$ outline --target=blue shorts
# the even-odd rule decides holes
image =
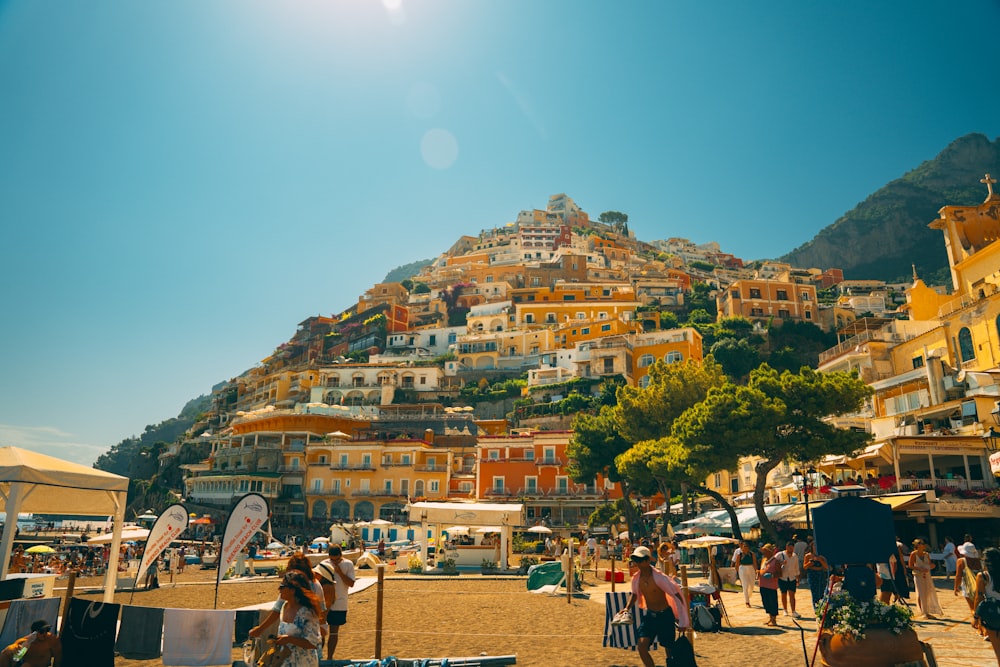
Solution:
[[[656,639],[661,646],[668,647],[672,646],[675,640],[675,618],[672,610],[669,606],[662,611],[651,611],[647,610],[638,631],[638,638]]]

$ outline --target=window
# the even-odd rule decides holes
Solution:
[[[959,330],[958,336],[959,348],[961,360],[964,363],[975,359],[975,351],[972,337],[970,329],[968,327],[964,327]]]
[[[564,295],[563,296],[563,300],[566,301],[575,301],[576,296],[572,294],[566,294]]]
[[[391,494],[393,490],[393,481],[390,479],[386,479],[388,480],[384,480],[384,491],[387,493]]]
[[[732,299],[737,300],[741,297],[738,290],[732,290],[730,294]]]
[[[400,482],[400,495],[408,496],[409,488],[409,479],[401,479]]]
[[[419,384],[424,385],[426,385],[427,380],[426,376],[421,376],[419,379]]]
[[[362,454],[362,465],[364,468],[368,468],[372,467],[371,464],[372,459],[370,454]]]
[[[526,324],[530,324],[534,323],[534,315],[531,313],[527,313],[525,316],[525,322]]]
[[[683,356],[681,352],[677,351],[672,351],[665,354],[664,361],[669,364],[682,362]]]
[[[331,490],[333,494],[339,494],[341,491],[341,484],[339,479],[333,479],[332,482]]]
[[[556,487],[557,493],[562,494],[568,493],[568,477],[564,476],[558,476],[556,479]]]
[[[812,313],[809,309],[804,312],[804,316],[806,320],[811,320],[812,318]]]
[[[436,469],[436,459],[433,457],[428,457],[427,462],[427,470],[432,471]]]
[[[590,331],[590,327],[586,327],[581,329],[581,335],[589,335]]]
[[[360,492],[366,492],[370,491],[370,479],[360,479]]]
[[[533,476],[526,476],[524,482],[525,480],[525,492],[533,494],[537,492],[537,477]]]
[[[546,462],[555,462],[555,447],[545,446],[543,449],[543,460]]]
[[[649,354],[644,354],[639,357],[638,363],[638,368],[644,368],[651,365],[654,361],[653,355]]]
[[[801,295],[801,300],[805,302],[807,302],[811,300],[810,293],[808,292],[802,292]]]
[[[491,460],[499,460],[500,456],[500,454],[499,450],[489,450],[488,453],[488,459]]]
[[[429,484],[429,488],[430,492],[439,492],[440,485],[439,480],[431,480]]]
[[[323,479],[314,479],[313,482],[312,489],[314,493],[321,493],[323,489]]]
[[[912,368],[915,369],[920,368],[924,366],[924,359],[922,355],[916,357],[912,359]]]
[[[601,332],[607,332],[611,331],[611,325],[609,324],[608,324],[601,325],[601,329],[600,327]]]
[[[525,460],[531,461],[534,460],[534,450],[532,449],[526,449],[524,452],[524,456]]]
[[[448,344],[456,343],[457,339],[457,333],[452,332],[448,334],[447,339]]]
[[[784,301],[788,300],[787,290],[777,290],[776,293],[776,299],[779,300]]]
[[[758,288],[750,288],[749,293],[750,291],[750,298],[759,299],[761,298],[761,290]]]
[[[406,453],[401,455],[401,460],[404,465],[407,465],[411,463],[411,458],[410,454]]]
[[[718,489],[721,485],[721,473],[715,473],[714,476],[714,482],[713,486]]]
[[[547,313],[546,316],[546,323],[552,324],[556,323],[556,315],[553,313]]]
[[[428,346],[432,347],[436,345],[436,335],[434,334],[430,334],[428,338]]]
[[[585,320],[586,318],[586,313],[582,312],[576,312],[574,316],[576,320]]]
[[[731,493],[739,493],[739,477],[734,477],[730,480],[731,486]]]
[[[778,312],[778,317],[786,319],[790,317],[790,311],[787,309],[779,309]]]
[[[638,383],[640,388],[647,388],[651,381],[649,375],[645,375],[640,378]]]
[[[505,478],[502,476],[494,476],[493,479],[493,483],[492,488],[495,493],[503,493],[505,485]]]
[[[763,316],[764,314],[763,309],[758,307],[752,307],[751,310],[751,316]]]
[[[348,466],[349,459],[347,454],[340,454],[340,467],[345,468]]]

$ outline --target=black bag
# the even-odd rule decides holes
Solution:
[[[1000,601],[994,598],[986,597],[977,605],[975,612],[975,617],[979,619],[981,625],[990,630],[996,631],[1000,630]]]
[[[678,637],[669,651],[667,659],[667,667],[697,667],[695,660],[693,647],[685,635]]]

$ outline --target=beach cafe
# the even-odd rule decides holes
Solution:
[[[524,505],[519,503],[434,502],[413,502],[406,507],[411,523],[419,523],[421,527],[416,540],[420,547],[420,557],[423,564],[428,563],[429,540],[436,539],[449,527],[460,525],[469,529],[488,527],[493,527],[500,535],[499,545],[485,545],[481,544],[457,545],[448,554],[455,553],[455,566],[480,566],[483,560],[498,562],[500,569],[508,569],[508,554],[514,529],[524,525],[525,521]],[[495,558],[499,547],[499,558]]]

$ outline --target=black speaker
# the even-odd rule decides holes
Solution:
[[[876,591],[876,581],[874,571],[869,567],[862,565],[851,565],[846,568],[843,586],[843,590],[847,591],[853,598],[859,601],[869,601],[874,598]]]

